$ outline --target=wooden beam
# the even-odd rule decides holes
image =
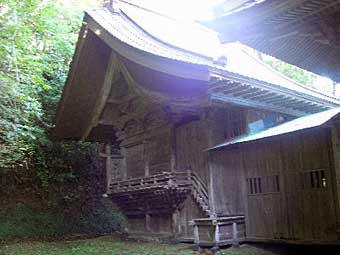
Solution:
[[[250,89],[246,86],[243,86],[241,85],[236,88],[227,90],[220,91],[224,94],[227,95],[233,95],[233,97],[235,93],[239,93],[248,89]]]
[[[292,104],[301,102],[301,101],[295,98],[287,100],[284,101],[278,102],[275,104],[281,107],[283,107],[290,106]]]
[[[246,95],[253,94],[258,91],[260,90],[257,88],[250,88],[248,87],[246,91],[242,91],[237,93],[234,93],[232,94],[236,97],[241,96],[242,98]]]
[[[257,91],[253,93],[247,93],[241,96],[244,100],[245,99],[250,98],[254,96],[263,95],[264,92],[265,94],[265,91],[258,88],[257,87]]]
[[[262,94],[254,96],[248,97],[246,98],[249,100],[261,100],[263,98],[270,97],[268,96],[273,96],[277,95],[276,93],[272,92],[263,92]]]
[[[100,91],[94,108],[92,112],[92,115],[91,120],[87,127],[82,135],[80,140],[83,141],[87,138],[91,131],[94,126],[98,125],[100,116],[105,106],[107,99],[109,96],[111,90],[112,84],[112,82],[116,73],[117,73],[117,68],[116,70],[115,66],[117,63],[117,57],[115,53],[111,50],[104,80],[103,85]]]
[[[271,103],[272,101],[276,99],[281,98],[282,101],[284,97],[285,96],[279,95],[275,95],[271,96],[259,99],[257,100],[259,101],[267,103]]]
[[[339,107],[339,101],[337,100],[317,92],[311,92],[311,94],[307,94],[283,87],[277,85],[264,82],[256,80],[253,80],[250,84],[248,79],[238,74],[233,73],[223,70],[213,70],[211,74],[212,77],[228,79],[232,79],[236,82],[242,83],[244,84],[248,84],[253,87],[257,87],[265,92],[266,91],[273,93],[280,94],[284,96],[296,98],[297,97],[307,101],[314,102],[325,105],[330,108]],[[252,97],[244,97],[247,98],[253,98]]]
[[[292,97],[282,96],[280,98],[271,100],[266,102],[268,103],[275,104],[279,103],[283,101],[291,100],[293,99]]]
[[[209,88],[209,92],[222,92],[226,90],[232,90],[240,86],[239,85],[239,84],[234,83],[232,84],[227,84],[225,82],[217,86],[215,86],[211,88]]]
[[[221,102],[234,104],[249,107],[261,109],[269,111],[280,112],[286,114],[300,117],[306,115],[306,113],[305,112],[289,109],[282,107],[264,103],[251,101],[252,100],[247,100],[239,98],[229,97],[225,95],[217,94],[212,94],[211,96],[211,100],[219,101]]]

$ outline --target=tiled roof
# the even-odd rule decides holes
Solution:
[[[211,57],[204,56],[203,51],[202,54],[197,49],[194,53],[187,50],[168,43],[163,42],[142,28],[139,24],[137,26],[136,22],[142,18],[140,17],[136,18],[133,14],[136,14],[130,10],[133,8],[127,8],[124,6],[118,11],[113,11],[107,8],[101,8],[86,12],[88,15],[113,36],[123,42],[139,50],[169,59],[202,65],[211,65],[213,60]],[[157,19],[152,22],[157,23]],[[151,22],[150,17],[148,22]],[[129,13],[132,16],[128,16]]]
[[[205,27],[199,23],[176,19],[140,7],[136,9],[136,6],[123,1],[120,1],[118,6],[122,12],[132,20],[147,33],[163,43],[174,46],[187,51],[212,59],[219,57],[220,53],[221,44],[218,37],[218,33]]]
[[[198,24],[186,23],[180,22],[165,16],[121,0],[114,4],[113,8],[101,8],[87,12],[87,16],[92,19],[113,38],[132,48],[139,52],[138,60],[140,64],[148,59],[143,57],[149,54],[168,60],[177,61],[192,64],[201,67],[201,71],[205,71],[207,75],[206,79],[216,72],[227,81],[235,74],[243,80],[248,80],[250,83],[255,82],[264,86],[269,90],[271,86],[274,91],[283,90],[292,94],[296,97],[307,96],[309,101],[313,101],[313,98],[318,99],[320,104],[326,103],[326,108],[340,105],[340,101],[332,96],[325,95],[317,91],[297,83],[278,73],[260,61],[250,56],[241,50],[234,47],[229,48],[227,54],[227,62],[226,66],[216,65],[215,62],[218,52],[222,53],[222,49],[216,34]],[[152,65],[158,67],[158,61]],[[131,52],[125,52],[131,55]]]

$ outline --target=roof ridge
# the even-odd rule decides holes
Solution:
[[[167,15],[167,14],[142,6],[135,3],[131,2],[131,0],[116,0],[118,3],[121,2],[132,6],[149,12],[160,16],[168,19],[174,22],[181,22],[195,26],[207,32],[216,34],[218,33],[214,30],[207,27],[196,21],[183,20],[175,18],[175,17]]]
[[[176,21],[176,19],[170,16],[166,15],[163,13],[157,12],[159,11],[152,10],[148,8],[142,6],[132,2],[128,0],[117,0],[117,2],[122,2],[129,5],[136,7],[155,14],[172,20],[175,21]]]
[[[124,10],[120,9],[121,12],[124,18],[126,19],[139,29],[144,33],[150,37],[158,42],[174,49],[177,50],[184,52],[203,59],[212,61],[213,63],[214,59],[212,57],[206,56],[205,55],[194,52],[166,42],[163,40],[153,35],[146,30],[142,27],[135,21],[134,22],[133,18],[128,15]],[[139,8],[137,5],[129,3],[124,0],[119,0],[119,1],[128,3],[129,5],[135,6]],[[149,10],[143,7],[140,7],[142,9],[149,11]],[[150,11],[154,13],[156,12]]]

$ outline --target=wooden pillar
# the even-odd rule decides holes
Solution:
[[[110,185],[112,181],[112,176],[113,172],[112,166],[113,168],[111,153],[111,146],[110,144],[106,144],[105,146],[106,164],[106,168],[107,186],[106,193],[109,193],[110,189]]]
[[[170,143],[170,171],[174,172],[175,170],[176,172],[176,166],[177,162],[176,156],[177,158],[176,149],[176,130],[175,126],[172,126],[171,128],[170,141],[171,145]]]
[[[143,142],[143,152],[144,168],[144,176],[149,176],[150,174],[149,161],[149,157],[148,153],[151,153],[146,150],[147,146],[147,142],[145,139]]]
[[[172,217],[172,231],[174,236],[176,237],[180,235],[181,233],[180,218],[179,219],[180,214],[178,209],[177,209],[173,212]]]
[[[151,217],[149,213],[147,212],[146,211],[145,218],[145,227],[147,232],[151,232]]]
[[[213,164],[212,157],[209,151],[208,153],[208,161],[209,179],[209,189],[208,187],[209,195],[209,205],[211,212],[210,217],[216,217],[216,209],[214,191],[214,174],[212,164]]]
[[[123,158],[122,161],[121,172],[121,176],[122,180],[126,180],[127,178],[127,172],[126,157],[126,150],[123,146],[121,149],[121,153]]]
[[[329,183],[332,187],[333,194],[334,196],[335,210],[336,219],[337,235],[338,240],[340,240],[340,139],[339,134],[340,136],[340,131],[338,126],[340,123],[335,122],[332,126],[331,131],[331,137],[332,155],[330,155],[330,162],[333,162],[330,167],[330,178]]]

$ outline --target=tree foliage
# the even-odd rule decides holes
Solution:
[[[0,221],[0,239],[4,236],[20,237],[20,233],[26,233],[25,236],[37,236],[36,230],[42,232],[38,235],[49,235],[49,231],[44,232],[35,227],[48,225],[53,229],[50,234],[56,234],[60,225],[55,217],[62,220],[62,230],[93,232],[98,233],[111,231],[119,225],[112,209],[108,209],[100,197],[105,193],[106,181],[100,161],[96,144],[74,142],[64,143],[51,140],[49,132],[60,96],[66,79],[82,20],[82,8],[77,8],[92,1],[73,1],[75,5],[64,6],[65,1],[54,0],[2,0],[0,4],[0,143],[0,217],[4,220]],[[25,226],[25,231],[21,230],[18,225]],[[16,208],[22,201],[24,206]],[[90,224],[95,219],[95,226]]]
[[[307,71],[298,67],[285,62],[270,56],[257,52],[258,58],[265,62],[266,63],[274,69],[295,81],[307,86],[309,86],[315,88],[315,82],[317,78],[317,75],[313,73]]]
[[[58,2],[52,1],[27,0],[23,1],[11,0],[4,0],[0,5],[0,51],[0,81],[1,85],[0,94],[0,168],[15,168],[19,166],[28,166],[29,162],[36,151],[37,147],[48,143],[45,128],[40,126],[37,119],[51,123],[66,77],[67,71],[74,49],[74,45],[81,22],[81,11],[67,10]]]

